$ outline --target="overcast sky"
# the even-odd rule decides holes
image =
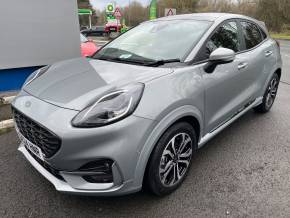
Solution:
[[[105,9],[106,5],[111,2],[114,2],[111,0],[90,0],[90,1],[94,8],[101,10]],[[122,6],[128,5],[130,0],[116,0],[117,5]],[[148,5],[150,1],[151,0],[136,0],[138,1],[144,5]]]

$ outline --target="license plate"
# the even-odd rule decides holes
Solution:
[[[39,158],[40,160],[44,161],[44,157],[42,152],[41,149],[26,139],[24,137],[22,142],[26,148]]]
[[[17,127],[15,128],[18,135],[21,141],[21,142],[25,147],[27,149],[31,152],[41,160],[44,161],[44,156],[40,148],[32,143],[28,140],[22,135]]]

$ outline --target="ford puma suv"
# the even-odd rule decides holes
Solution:
[[[196,151],[217,134],[251,109],[261,113],[267,113],[273,105],[277,92],[282,70],[279,44],[270,37],[264,23],[242,15],[211,13],[173,16],[145,22],[125,33],[102,48],[89,59],[80,58],[64,61],[39,69],[28,78],[12,105],[16,129],[21,140],[19,149],[30,163],[61,192],[86,195],[106,196],[121,195],[139,191],[144,185],[155,194],[161,196],[170,194],[180,186],[188,173]]]

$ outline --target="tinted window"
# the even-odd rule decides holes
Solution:
[[[211,53],[218,48],[222,47],[225,48],[231,49],[237,52],[240,50],[240,42],[238,34],[238,27],[236,22],[228,22],[219,28],[210,39],[206,44],[205,49],[203,49],[200,61],[208,59]]]
[[[262,34],[263,39],[266,39],[267,38],[267,34],[262,30],[260,28],[260,30]]]
[[[248,22],[241,22],[242,30],[245,40],[247,50],[248,49],[250,49],[256,46],[262,42],[263,40],[261,33],[259,29],[255,24]]]

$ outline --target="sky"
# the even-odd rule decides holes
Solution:
[[[114,2],[111,0],[90,0],[90,1],[94,8],[101,10],[105,9],[106,5],[111,2]],[[123,6],[128,5],[130,0],[119,0],[115,0],[117,4],[118,5],[122,7]],[[148,5],[150,1],[151,0],[135,0],[143,4],[144,5]],[[132,1],[134,0],[131,0]]]

